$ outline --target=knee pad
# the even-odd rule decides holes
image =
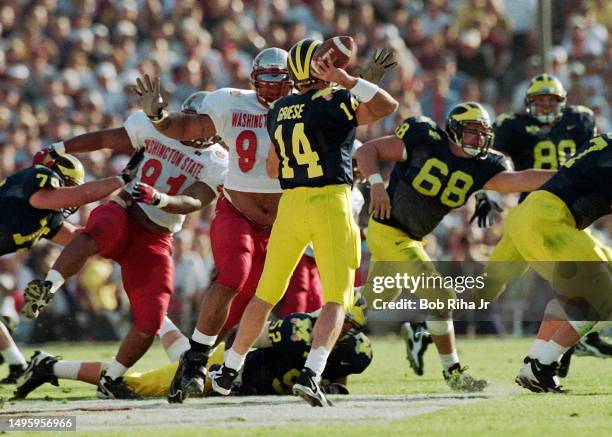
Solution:
[[[437,320],[427,320],[426,325],[431,335],[441,336],[448,334],[453,331],[453,324],[452,320],[447,320],[443,321]]]

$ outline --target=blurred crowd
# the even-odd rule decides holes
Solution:
[[[543,68],[537,52],[538,31],[537,0],[120,0],[2,0],[0,8],[0,179],[31,164],[32,155],[45,145],[90,131],[120,126],[136,104],[127,89],[142,72],[161,77],[163,90],[175,110],[191,92],[226,87],[248,88],[252,58],[264,47],[275,46],[288,50],[293,43],[305,37],[326,38],[333,35],[353,35],[359,50],[351,68],[364,64],[377,47],[393,46],[400,66],[381,84],[402,104],[396,115],[358,132],[361,141],[391,132],[398,121],[409,115],[423,114],[442,124],[450,107],[463,100],[482,101],[492,116],[508,111],[522,111],[527,81]],[[568,104],[584,104],[594,110],[600,131],[612,130],[609,103],[612,98],[612,3],[607,0],[553,0],[553,72],[568,90]],[[35,325],[23,325],[21,336],[36,341],[52,339],[115,339],[129,314],[116,265],[103,259],[93,259],[78,276],[68,283]],[[175,238],[176,289],[170,313],[184,330],[191,329],[197,301],[209,283],[214,268],[207,237],[211,208],[189,217],[184,228]],[[484,231],[468,224],[473,207],[472,203],[448,216],[425,246],[435,259],[484,259],[501,232],[500,222]],[[31,251],[0,259],[0,290],[19,300],[19,291],[33,277],[43,277],[60,248],[42,244]],[[80,156],[91,180],[119,172],[127,158],[104,150]],[[609,239],[612,227],[608,219],[594,231]],[[84,224],[92,205],[70,218],[76,224]],[[510,196],[496,199],[508,209],[517,202]]]

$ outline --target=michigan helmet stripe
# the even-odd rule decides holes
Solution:
[[[465,104],[461,104],[460,107],[465,109],[465,112],[458,114],[453,114],[452,116],[455,120],[460,121],[470,121],[477,120],[482,118],[482,109],[472,104],[467,103]]]
[[[320,41],[314,40],[303,40],[298,42],[291,51],[288,60],[291,71],[296,81],[302,81],[310,78],[310,65],[315,49],[321,44]],[[303,46],[304,42],[308,42],[309,44],[307,48]],[[305,56],[302,53],[302,49],[306,50]]]

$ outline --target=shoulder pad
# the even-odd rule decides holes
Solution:
[[[340,90],[342,89],[337,88],[335,89],[331,87],[328,87],[321,89],[314,93],[312,96],[311,100],[314,100],[320,97],[327,98],[326,100],[330,100],[329,96],[330,96],[335,92]]]
[[[593,111],[589,108],[587,106],[581,105],[576,105],[572,107],[576,112],[581,113],[585,113],[589,115],[593,115]]]
[[[516,114],[511,112],[506,112],[501,114],[497,117],[495,122],[498,124],[502,124],[503,123],[507,120],[512,120],[516,118]]]

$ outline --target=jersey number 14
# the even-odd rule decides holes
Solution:
[[[312,150],[310,143],[304,131],[304,123],[296,123],[293,128],[291,139],[291,147],[288,151],[283,140],[282,127],[280,124],[275,131],[274,137],[278,144],[282,160],[281,175],[282,179],[291,179],[295,177],[294,169],[288,164],[292,156],[299,166],[307,166],[308,179],[323,176],[323,169],[319,163],[319,156],[317,152]]]

